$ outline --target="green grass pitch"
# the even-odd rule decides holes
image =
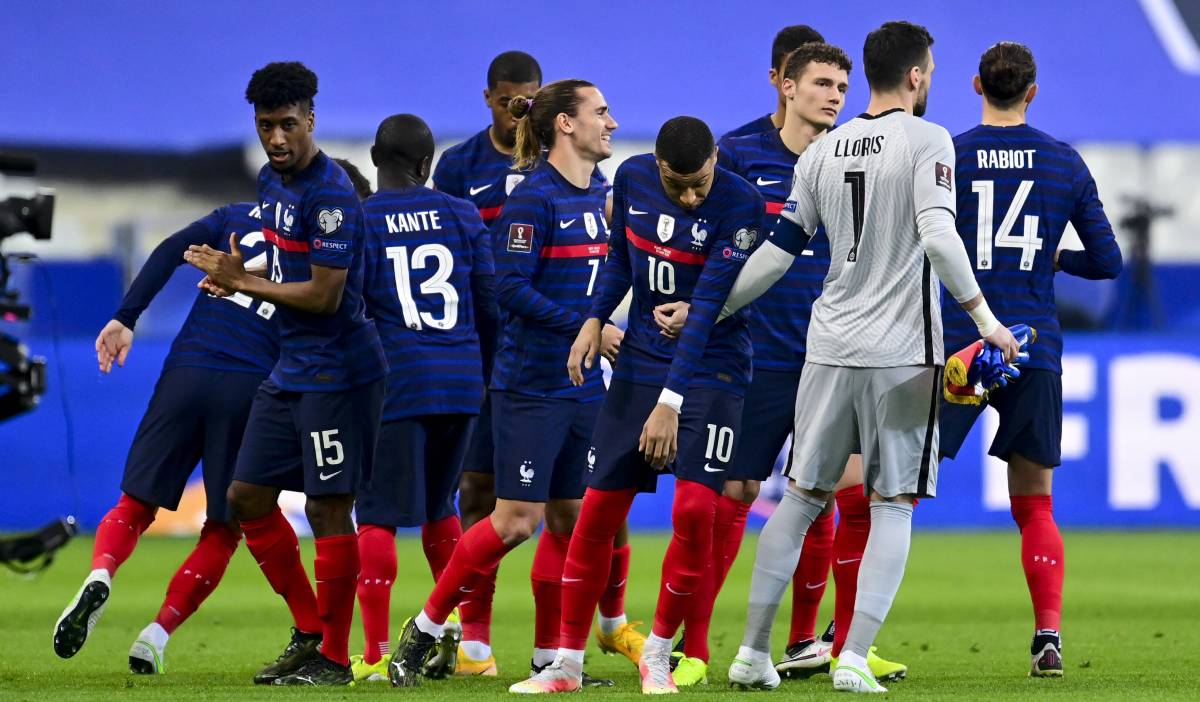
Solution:
[[[1029,698],[1196,700],[1200,698],[1200,533],[1174,532],[1104,533],[1068,532],[1064,626],[1066,675],[1061,681],[1026,678],[1031,617],[1023,576],[1017,564],[1018,536],[1014,532],[916,533],[904,586],[878,641],[882,655],[909,664],[909,679],[891,685],[894,698],[960,700]],[[147,538],[117,576],[108,610],[85,648],[73,660],[59,660],[51,650],[51,626],[87,571],[91,542],[82,538],[69,545],[46,575],[30,580],[0,575],[0,700],[248,700],[311,697],[353,700],[411,698],[434,700],[504,698],[508,684],[526,676],[532,641],[532,606],[528,577],[534,544],[518,549],[502,564],[493,634],[501,677],[433,682],[413,690],[394,690],[384,682],[342,690],[271,689],[252,686],[250,676],[285,644],[289,621],[282,603],[271,591],[243,547],[235,556],[224,582],[196,616],[177,632],[166,652],[167,674],[153,678],[131,676],[126,669],[127,651],[135,635],[155,614],[168,580],[192,544],[184,539]],[[715,611],[711,685],[685,690],[683,694],[728,699],[747,694],[827,697],[833,694],[827,675],[785,684],[775,693],[737,693],[726,686],[725,670],[740,641],[754,543],[749,537]],[[665,535],[636,536],[627,607],[630,617],[650,619],[656,596]],[[393,596],[393,636],[405,616],[416,611],[431,585],[418,540],[404,537],[399,542],[401,572]],[[639,692],[636,671],[625,659],[601,655],[593,646],[587,663],[590,673],[617,679],[616,687],[581,694],[631,700]],[[775,654],[781,652],[787,627],[786,604],[776,627]],[[362,651],[357,620],[352,635],[352,652]],[[832,585],[818,626],[823,626],[832,605]],[[311,564],[311,543],[305,543],[306,562]]]

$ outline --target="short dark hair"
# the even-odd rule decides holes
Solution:
[[[910,69],[915,66],[926,67],[928,63],[927,53],[934,40],[925,27],[904,21],[886,22],[867,36],[863,51],[864,72],[871,88],[877,90],[889,90],[898,87]]]
[[[802,46],[791,53],[786,63],[783,73],[783,77],[796,81],[810,63],[822,63],[831,65],[850,73],[852,69],[852,62],[844,51],[839,47],[822,42],[811,42]]]
[[[672,171],[681,174],[689,174],[697,172],[712,155],[715,145],[711,130],[702,120],[689,116],[677,116],[664,123],[660,129],[656,139],[654,152],[656,157],[666,163]]]
[[[1010,108],[1024,98],[1026,90],[1036,81],[1036,64],[1031,50],[1023,44],[1012,42],[1001,42],[992,46],[982,55],[979,65],[979,74],[984,94],[990,103],[1001,108]]]
[[[376,166],[382,166],[386,163],[407,164],[417,164],[426,158],[431,158],[434,152],[435,144],[434,138],[426,122],[416,115],[410,114],[397,114],[385,118],[377,129],[372,152],[376,159]]]
[[[776,35],[772,44],[771,61],[771,67],[777,71],[781,71],[785,60],[789,54],[804,44],[812,42],[824,42],[824,37],[816,30],[810,26],[801,24],[784,27]]]
[[[257,109],[273,110],[295,104],[299,104],[306,107],[310,110],[314,108],[314,98],[318,90],[318,77],[301,62],[292,61],[288,62],[272,62],[254,72],[246,89],[245,99]]]
[[[351,181],[360,200],[364,200],[373,194],[372,186],[369,181],[355,165],[347,159],[341,158],[333,158],[334,162],[341,166]]]
[[[500,81],[519,84],[532,82],[540,85],[542,81],[542,72],[540,66],[534,57],[527,53],[520,51],[515,50],[504,52],[495,57],[490,64],[487,73],[487,86],[489,90],[494,89]]]

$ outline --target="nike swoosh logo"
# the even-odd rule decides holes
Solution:
[[[338,471],[327,475],[323,473],[323,472],[319,474],[319,479],[322,481],[326,481],[338,475],[344,471],[340,470]]]
[[[564,576],[560,579],[564,583],[582,582],[582,578],[571,578]]]
[[[685,593],[674,590],[671,586],[669,582],[665,586],[668,591],[678,596],[689,596],[693,593]]]
[[[823,582],[813,584],[811,583],[806,583],[805,585],[806,589],[815,590],[813,589],[818,589],[825,586],[827,581],[821,581]]]
[[[628,209],[628,213],[635,216],[640,215],[645,215],[649,213],[647,212],[636,210],[631,205]]]
[[[618,588],[623,586],[626,584],[627,580],[624,579],[618,583],[610,585],[609,587],[614,588]]]
[[[564,222],[560,220],[559,224],[560,228],[565,229],[572,225],[572,224],[578,220],[572,219]]]
[[[469,192],[470,196],[474,196],[483,191],[493,186],[495,184],[487,184],[482,186],[474,187],[470,187]]]
[[[460,592],[468,593],[472,593],[473,592],[473,588],[461,587],[459,588]]]
[[[710,467],[710,464],[706,463],[704,466],[704,470],[711,473],[720,472],[724,472],[725,469],[716,468],[716,469]]]
[[[769,185],[778,184],[782,182],[781,180],[765,180],[761,177],[758,177],[756,181],[758,186],[765,186]]]
[[[844,560],[840,559],[836,559],[836,564],[842,565],[850,563],[861,560],[862,557]]]

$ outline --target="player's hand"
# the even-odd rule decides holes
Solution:
[[[226,291],[235,292],[241,289],[242,282],[248,275],[244,267],[243,256],[236,238],[236,234],[230,234],[231,253],[227,254],[207,245],[191,245],[184,254],[185,261],[206,273],[210,284],[215,287]]]
[[[590,318],[585,322],[570,349],[567,367],[569,376],[574,386],[580,386],[584,383],[583,369],[592,369],[596,355],[602,347],[602,320],[595,318]]]
[[[228,290],[217,285],[206,275],[202,280],[197,283],[197,287],[202,290],[207,294],[219,297],[227,297],[235,293],[234,291]]]
[[[638,446],[646,462],[657,470],[662,470],[677,458],[678,413],[669,406],[661,403],[656,405],[643,427]]]
[[[660,329],[660,334],[670,339],[678,339],[685,324],[690,308],[690,303],[683,301],[660,304],[653,309],[653,319]]]
[[[600,354],[611,363],[615,363],[620,351],[620,346],[623,340],[624,331],[612,324],[604,324],[602,332]]]
[[[1014,359],[1020,351],[1020,346],[1010,330],[1001,324],[997,329],[990,334],[984,337],[984,340],[992,344],[1001,351],[1005,362],[1008,362]]]
[[[133,341],[133,331],[115,319],[109,321],[101,331],[96,339],[95,346],[100,371],[107,374],[111,371],[112,365],[115,359],[118,366],[123,367]]]
[[[1060,256],[1063,249],[1056,249],[1054,257],[1054,271],[1057,272],[1062,270],[1060,264]]]

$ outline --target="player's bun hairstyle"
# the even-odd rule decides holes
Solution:
[[[841,48],[822,42],[815,42],[805,44],[790,54],[783,71],[783,77],[797,81],[810,63],[822,63],[834,66],[850,73],[852,69],[852,63],[848,56]]]
[[[1013,42],[1001,42],[992,46],[982,55],[979,65],[979,74],[985,97],[990,103],[1002,109],[1012,107],[1023,99],[1027,90],[1036,81],[1036,65],[1032,52],[1024,45]]]
[[[707,124],[698,118],[687,116],[679,116],[670,119],[661,126],[656,139],[654,153],[659,160],[665,162],[672,171],[685,176],[699,171],[712,156],[715,148],[713,135]]]
[[[246,89],[245,99],[256,108],[269,111],[295,104],[300,104],[310,110],[314,107],[313,99],[318,91],[318,80],[316,75],[302,63],[294,61],[290,62],[273,62],[254,72]]]
[[[864,72],[871,89],[884,91],[897,88],[912,67],[926,68],[928,64],[927,51],[935,41],[925,27],[904,21],[886,22],[867,36],[863,51]]]
[[[341,166],[351,181],[360,200],[364,200],[373,194],[373,190],[370,182],[354,164],[348,160],[343,158],[333,158],[334,162]]]
[[[804,44],[812,42],[825,42],[824,38],[818,31],[807,25],[790,25],[780,30],[776,35],[772,44],[771,67],[778,72],[782,71],[785,61],[789,54]]]
[[[540,88],[533,97],[519,95],[512,98],[508,105],[509,113],[518,120],[516,131],[514,153],[514,164],[517,169],[528,169],[536,164],[543,150],[547,150],[554,145],[556,134],[555,122],[558,115],[564,113],[574,118],[582,101],[580,89],[595,87],[591,82],[578,79],[567,79],[550,83]]]
[[[540,85],[542,81],[542,72],[540,66],[534,57],[527,53],[515,50],[503,52],[493,59],[488,68],[487,75],[487,86],[489,90],[494,90],[500,81],[518,84],[534,82]]]

